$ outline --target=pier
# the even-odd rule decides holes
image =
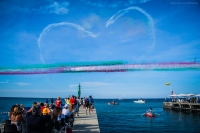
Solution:
[[[96,109],[93,109],[93,113],[92,111],[90,116],[90,114],[86,115],[85,109],[79,109],[79,116],[75,116],[74,127],[73,125],[72,132],[77,133],[100,133],[99,124],[98,125],[98,120],[96,112]]]
[[[190,112],[195,111],[196,111],[200,112],[200,103],[190,103],[176,102],[163,102],[163,108],[168,109],[178,110],[187,111],[192,111]]]

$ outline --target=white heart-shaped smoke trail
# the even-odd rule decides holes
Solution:
[[[149,48],[149,52],[154,48],[155,44],[155,37],[154,22],[151,16],[146,12],[142,9],[138,7],[129,7],[125,9],[119,11],[110,18],[106,23],[106,27],[107,27],[112,24],[118,19],[125,14],[132,10],[137,10],[139,11],[147,17],[149,21],[149,23],[151,27],[152,44],[150,50]],[[62,22],[60,23],[56,23],[50,24],[46,27],[44,28],[39,37],[37,43],[38,43],[38,47],[40,51],[40,59],[43,64],[45,63],[42,53],[41,44],[41,42],[44,37],[51,29],[56,27],[58,26],[62,26],[64,25],[72,27],[78,30],[83,32],[92,37],[96,38],[98,35],[86,30],[79,25],[72,23],[66,22]]]
[[[84,33],[85,33],[90,36],[96,38],[97,36],[98,35],[94,34],[93,33],[86,30],[80,26],[76,24],[67,22],[62,22],[60,23],[56,23],[50,24],[46,27],[44,28],[38,39],[38,45],[40,52],[40,59],[43,64],[45,63],[45,62],[42,55],[41,44],[42,38],[44,38],[47,33],[53,28],[58,27],[56,26],[61,26],[66,25],[74,28],[78,30],[83,32]]]
[[[155,46],[155,35],[154,22],[152,17],[150,16],[152,15],[150,15],[142,9],[138,7],[129,7],[125,9],[119,11],[110,18],[106,23],[106,27],[107,27],[112,24],[118,19],[127,13],[132,10],[136,10],[140,12],[146,16],[148,18],[150,27],[151,27],[151,31],[152,43],[151,48],[149,50],[150,53],[151,51]]]

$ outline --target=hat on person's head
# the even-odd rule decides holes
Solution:
[[[68,108],[68,104],[65,104],[64,107],[67,108]]]
[[[35,105],[34,107],[33,105],[32,114],[35,115],[39,115],[41,112],[40,106],[39,105]]]
[[[56,97],[59,99],[60,99],[60,96]]]

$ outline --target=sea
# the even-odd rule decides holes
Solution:
[[[170,132],[179,133],[200,133],[200,112],[193,113],[189,112],[178,111],[167,109],[163,109],[163,103],[165,99],[163,97],[158,99],[143,99],[147,102],[144,104],[137,104],[133,102],[133,101],[138,99],[125,99],[121,100],[117,99],[94,99],[94,106],[96,110],[99,124],[100,132],[103,133],[161,133],[172,133]],[[45,102],[45,98],[16,98],[0,97],[0,122],[9,118],[7,113],[10,109],[12,105],[17,104],[22,104],[26,107],[30,107],[34,101],[39,102]],[[157,116],[151,118],[142,115],[151,107],[153,111]],[[108,103],[114,100],[120,104],[118,105],[108,105]],[[64,99],[63,100],[64,103]]]

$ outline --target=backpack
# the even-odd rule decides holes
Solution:
[[[72,133],[72,129],[68,127],[66,129],[66,133]]]

